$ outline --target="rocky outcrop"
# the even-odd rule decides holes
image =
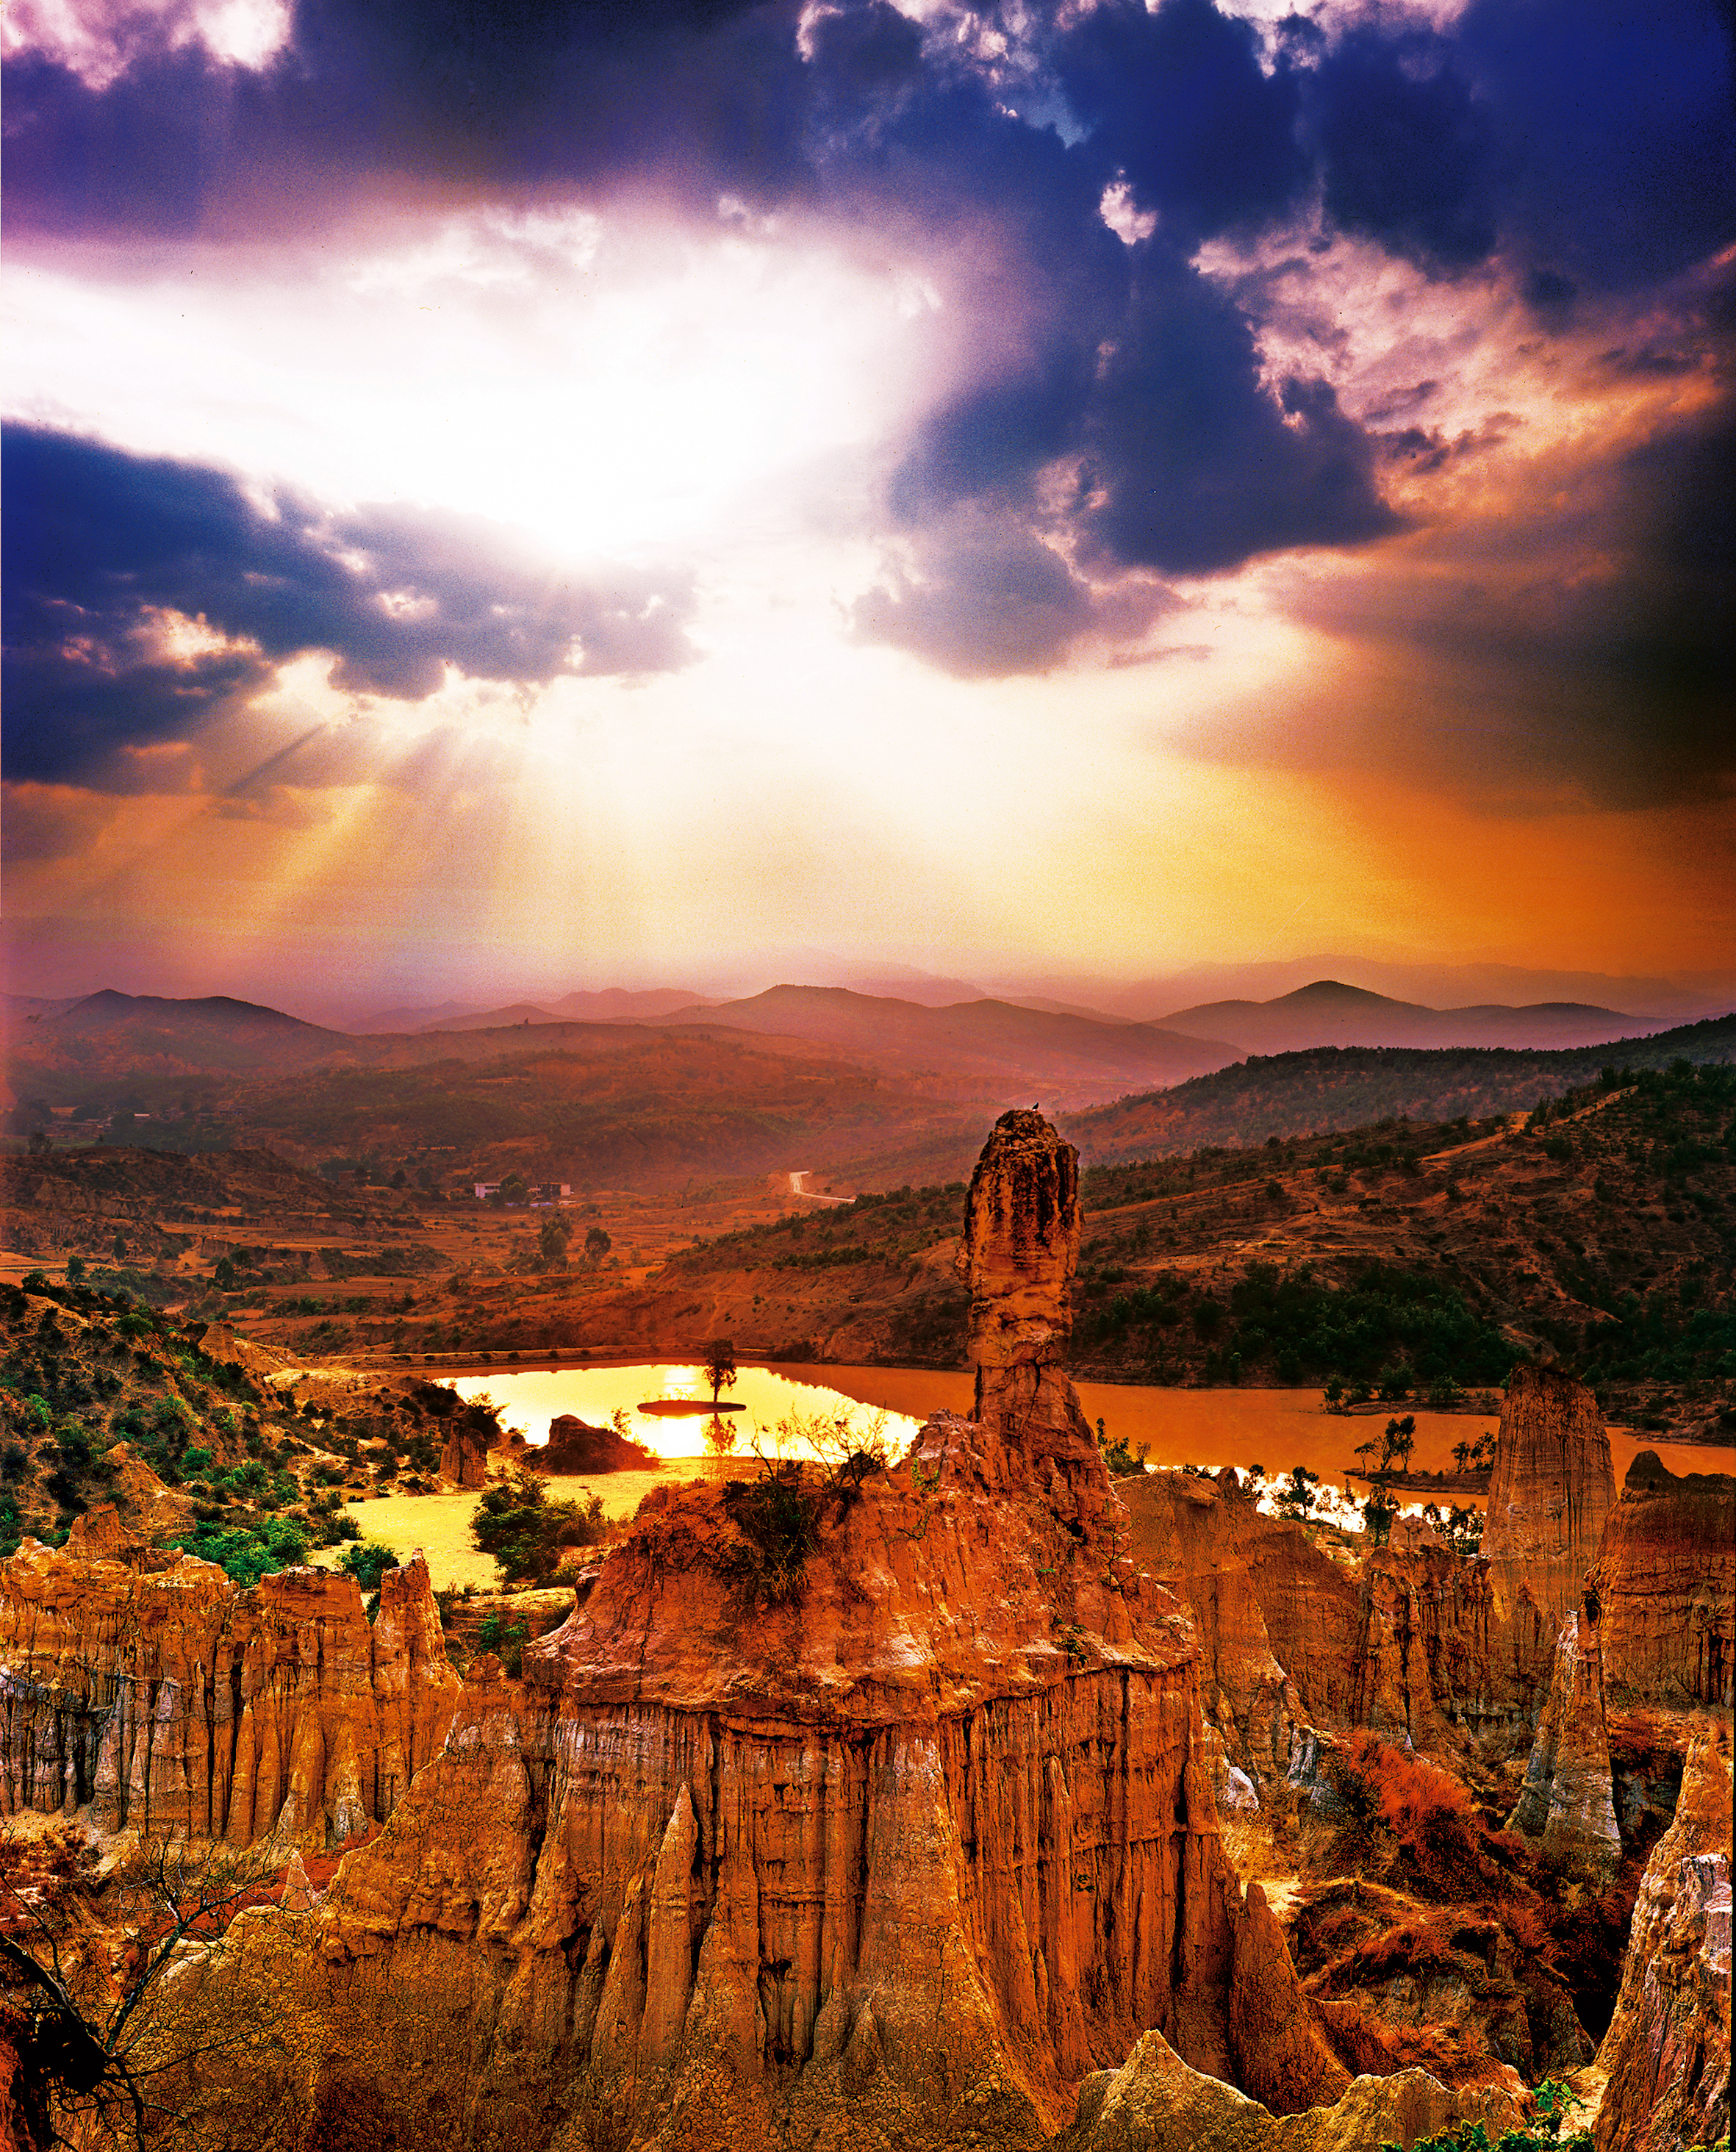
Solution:
[[[571,1614],[576,1603],[575,1587],[569,1583],[513,1592],[483,1591],[448,1599],[442,1622],[448,1644],[459,1662],[486,1648],[502,1653],[515,1641],[520,1644],[539,1638],[560,1627]],[[594,1574],[585,1580],[585,1589],[595,1581]]]
[[[529,1448],[525,1460],[532,1469],[553,1474],[604,1474],[619,1471],[642,1471],[658,1469],[661,1461],[652,1451],[621,1434],[614,1426],[592,1427],[570,1414],[551,1419],[546,1446]]]
[[[1736,1659],[1736,1477],[1711,1474],[1673,1474],[1648,1450],[1636,1458],[1605,1526],[1591,1583],[1600,1602],[1606,1678],[1612,1701],[1732,1706]]]
[[[168,1487],[145,1460],[135,1455],[129,1445],[124,1442],[112,1444],[105,1454],[104,1468],[109,1474],[114,1507],[133,1535],[158,1545],[192,1522],[195,1505],[188,1496]]]
[[[51,1550],[30,1540],[0,1567],[0,1804],[6,1811],[90,1809],[100,1828],[247,1843],[272,1833],[317,1850],[343,1842],[388,1816],[414,1774],[442,1745],[458,1692],[421,1556],[383,1577],[378,1617],[370,1629],[354,1580],[334,1571],[290,1569],[242,1591],[215,1564],[129,1549],[97,1519],[81,1537],[93,1553]]]
[[[442,1445],[439,1468],[440,1477],[461,1490],[480,1489],[486,1485],[488,1456],[491,1449],[502,1446],[503,1435],[494,1412],[484,1403],[466,1403],[454,1390],[443,1384],[413,1378],[403,1385],[401,1393],[416,1410],[439,1423]]]
[[[1383,2078],[1358,2077],[1335,2103],[1280,2118],[1227,2085],[1191,2069],[1157,2031],[1143,2036],[1121,2068],[1093,2076],[1082,2089],[1074,2124],[1055,2140],[1052,2152],[1381,2152],[1388,2144],[1409,2145],[1456,2124],[1482,2124],[1490,2142],[1520,2120],[1519,2107],[1509,2094],[1488,2086],[1453,2093],[1418,2068]]]
[[[1063,1368],[1072,1321],[1071,1290],[1079,1251],[1077,1154],[1036,1111],[1013,1110],[1001,1116],[977,1165],[968,1190],[956,1267],[970,1290],[967,1353],[977,1373],[973,1418],[1041,1481],[1060,1475],[1092,1483],[1103,1480],[1095,1439]],[[1047,1472],[1040,1460],[1055,1460]]]
[[[464,1420],[454,1418],[446,1422],[439,1469],[441,1478],[460,1490],[480,1490],[487,1482],[487,1460],[490,1446],[489,1435]]]
[[[1540,1843],[1545,1851],[1578,1867],[1612,1871],[1620,1862],[1622,1849],[1615,1809],[1605,1702],[1601,1640],[1593,1596],[1564,1627],[1556,1644],[1550,1692],[1530,1754],[1520,1796],[1509,1826]]]
[[[1690,1752],[1675,1818],[1650,1855],[1635,1909],[1625,1972],[1613,2018],[1597,2058],[1609,2083],[1594,2133],[1596,2152],[1673,2152],[1680,2145],[1711,2143],[1730,2131],[1730,2086],[1732,1772],[1729,1725],[1724,1722],[1708,1725],[1698,1734]]]
[[[1241,2083],[1249,2094],[1280,2114],[1333,2104],[1349,2088],[1352,2073],[1340,2062],[1312,2010],[1297,2006],[1294,1970],[1284,1935],[1259,1883],[1249,1883],[1242,1914],[1236,1926],[1231,1979],[1228,2002],[1231,2046],[1241,2061]]]
[[[1344,2072],[1316,2040],[1278,1926],[1259,1900],[1246,1901],[1223,1855],[1205,1759],[1194,1630],[1175,1601],[1129,1560],[1123,1515],[1055,1355],[1079,1228],[1072,1155],[1032,1115],[1000,1124],[973,1184],[970,1251],[982,1419],[934,1419],[896,1469],[824,1483],[816,1473],[658,1487],[564,1627],[525,1648],[522,1685],[478,1662],[444,1751],[306,1916],[244,1916],[199,2007],[272,2007],[275,2048],[239,2082],[208,2072],[197,2142],[227,2141],[262,2104],[286,2119],[287,2141],[326,2144],[366,2086],[389,2085],[398,2138],[465,2145],[683,2147],[1036,2145],[1073,2113],[1072,2087],[1154,2027],[1198,2068],[1253,2083],[1281,2106],[1342,2086]]]
[[[1515,1368],[1509,1381],[1500,1419],[1481,1551],[1490,1567],[1495,1614],[1501,1626],[1501,1673],[1525,1705],[1534,1709],[1550,1677],[1554,1642],[1563,1624],[1578,1606],[1586,1576],[1593,1563],[1615,1492],[1608,1436],[1590,1389],[1557,1368],[1528,1363]]]
[[[1202,1704],[1231,1762],[1260,1783],[1290,1770],[1299,1727],[1371,1729],[1419,1744],[1450,1746],[1460,1731],[1515,1714],[1513,1693],[1501,1678],[1500,1643],[1486,1565],[1456,1560],[1444,1546],[1426,1545],[1412,1554],[1373,1549],[1355,1563],[1338,1560],[1312,1543],[1302,1525],[1263,1514],[1231,1471],[1210,1481],[1185,1472],[1164,1472],[1118,1484],[1129,1508],[1131,1551],[1191,1610],[1200,1635]]]

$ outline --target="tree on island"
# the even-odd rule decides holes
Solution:
[[[703,1369],[705,1378],[710,1384],[714,1412],[722,1390],[734,1386],[739,1375],[733,1340],[718,1339],[712,1342],[705,1349]]]
[[[1275,1495],[1275,1505],[1279,1515],[1304,1521],[1310,1516],[1317,1499],[1316,1490],[1320,1484],[1318,1475],[1305,1466],[1299,1464],[1292,1468],[1287,1480],[1281,1484]]]

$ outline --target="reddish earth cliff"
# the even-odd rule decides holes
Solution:
[[[1521,1795],[1510,1820],[1512,1829],[1540,1841],[1544,1850],[1574,1865],[1616,1867],[1622,1851],[1615,1811],[1605,1699],[1601,1636],[1594,1612],[1595,1594],[1588,1594],[1588,1603],[1566,1622],[1557,1641],[1550,1691],[1530,1756]]]
[[[1705,1725],[1691,1749],[1675,1818],[1651,1855],[1636,1906],[1623,1980],[1613,2019],[1598,2055],[1609,2085],[1594,2133],[1597,2152],[1673,2152],[1679,2145],[1712,2143],[1730,2129],[1732,1759],[1728,1721]]]
[[[1605,1527],[1592,1581],[1601,1602],[1606,1681],[1616,1702],[1642,1699],[1731,1708],[1736,1660],[1736,1476],[1713,1474],[1672,1474],[1649,1450],[1636,1459]]]
[[[1289,1770],[1298,1728],[1367,1728],[1427,1745],[1451,1746],[1463,1731],[1515,1716],[1518,1708],[1503,1667],[1487,1565],[1456,1560],[1439,1543],[1410,1553],[1375,1549],[1351,1562],[1315,1544],[1302,1525],[1262,1513],[1231,1471],[1209,1481],[1184,1472],[1162,1472],[1117,1484],[1129,1506],[1131,1551],[1192,1611],[1200,1638],[1202,1703],[1233,1762],[1261,1780]]]
[[[1595,1398],[1586,1386],[1555,1367],[1524,1364],[1513,1370],[1502,1407],[1481,1551],[1490,1565],[1495,1613],[1505,1630],[1502,1672],[1534,1707],[1548,1680],[1554,1642],[1568,1617],[1578,1607],[1584,1577],[1594,1561],[1615,1495],[1609,1441]]]
[[[348,1576],[312,1569],[283,1571],[242,1591],[213,1563],[129,1549],[111,1532],[99,1559],[28,1542],[0,1567],[0,1802],[6,1809],[72,1810],[89,1804],[99,1828],[249,1842],[272,1832],[322,1850],[387,1818],[419,1769],[442,1746],[458,1693],[422,1558],[384,1575],[378,1617],[370,1629],[356,1584]]]

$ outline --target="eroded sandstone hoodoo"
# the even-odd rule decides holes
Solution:
[[[1736,1663],[1736,1476],[1720,1474],[1673,1474],[1652,1451],[1645,1451],[1630,1466],[1620,1500],[1608,1515],[1592,1581],[1601,1606],[1606,1679],[1613,1700],[1731,1707]]]
[[[1541,1843],[1546,1851],[1576,1865],[1613,1870],[1622,1852],[1615,1812],[1604,1691],[1602,1646],[1594,1591],[1564,1626],[1556,1643],[1549,1693],[1529,1758],[1520,1796],[1510,1827]]]
[[[95,1557],[29,1541],[0,1567],[0,1804],[8,1811],[89,1809],[99,1827],[247,1843],[272,1833],[324,1850],[388,1817],[414,1774],[442,1745],[460,1684],[447,1657],[422,1557],[383,1576],[378,1617],[370,1629],[354,1580],[319,1569],[286,1570],[242,1591],[215,1564],[134,1549],[99,1527]]]
[[[1033,1466],[1046,1457],[1101,1478],[1096,1445],[1063,1366],[1072,1322],[1071,1290],[1079,1247],[1077,1155],[1035,1110],[1013,1110],[1000,1117],[980,1157],[969,1186],[957,1267],[971,1290],[967,1353],[977,1373],[973,1419],[1002,1441],[1013,1456]]]
[[[1597,2152],[1673,2152],[1673,2148],[1727,2139],[1730,2126],[1732,1922],[1732,1770],[1730,1729],[1727,1722],[1704,1723],[1690,1750],[1675,1818],[1652,1852],[1638,1894],[1620,1995],[1597,2059],[1609,2082],[1594,2134]]]
[[[212,2142],[265,2102],[314,2142],[371,2087],[389,2084],[398,2134],[455,2145],[577,2148],[601,2139],[650,2146],[1035,2144],[1070,2117],[1077,2080],[1119,2061],[1149,2027],[1195,2064],[1284,2109],[1334,2097],[1348,2080],[1298,1987],[1276,1920],[1242,1894],[1221,1850],[1198,1707],[1196,1640],[1181,1607],[1127,1557],[1125,1520],[1058,1362],[1078,1228],[1074,1157],[1034,1115],[1004,1119],[973,1182],[967,1242],[982,1419],[934,1419],[901,1464],[860,1480],[763,1480],[757,1507],[713,1482],[658,1488],[566,1626],[525,1649],[522,1685],[475,1667],[444,1752],[308,1914],[242,1917],[210,2001],[269,1997],[280,2043],[241,2079],[212,2064],[198,2089]],[[797,1596],[767,1587],[778,1532],[812,1531]]]
[[[1549,1677],[1553,1647],[1563,1624],[1578,1606],[1586,1575],[1595,1561],[1606,1520],[1615,1503],[1615,1489],[1607,1433],[1595,1399],[1585,1385],[1557,1368],[1525,1363],[1513,1371],[1502,1407],[1481,1551],[1488,1563],[1501,1637],[1504,1679],[1534,1710]]]

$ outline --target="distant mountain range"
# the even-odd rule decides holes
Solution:
[[[673,1009],[711,1006],[708,998],[688,988],[627,989],[572,992],[562,997],[535,1002],[527,1001],[498,1008],[452,1000],[429,1006],[390,1008],[352,1022],[348,1028],[360,1035],[505,1027],[529,1021],[534,1023],[633,1021]]]
[[[1023,1097],[1058,1108],[1111,1098],[1130,1087],[1176,1083],[1236,1059],[1236,1049],[1226,1040],[1185,1036],[1164,1028],[1034,1010],[1012,1003],[982,998],[939,1007],[836,988],[785,984],[749,998],[673,1012],[653,1021],[669,1026],[703,1023],[766,1035],[801,1038],[896,1073],[914,1076],[929,1073],[980,1078],[987,1097]]]
[[[148,1124],[156,1148],[201,1152],[269,1142],[307,1165],[360,1159],[475,1179],[512,1170],[604,1185],[649,1185],[671,1175],[828,1165],[865,1188],[955,1177],[969,1168],[987,1120],[1007,1105],[1037,1104],[1058,1117],[1088,1164],[1364,1125],[1397,1114],[1434,1120],[1513,1110],[1594,1075],[1598,1068],[1736,1058],[1736,1018],[1572,1048],[1327,1046],[1245,1058],[1230,1041],[985,999],[937,1007],[841,989],[787,986],[713,1007],[695,1002],[642,1020],[560,1021],[535,1003],[479,1013],[484,1024],[374,1035],[331,1032],[272,1008],[225,997],[181,1001],[103,992],[65,1008],[8,1003],[12,1138],[63,1127],[78,1140]],[[1343,1015],[1348,990],[1325,983],[1285,1001]]]
[[[1270,1001],[1226,1000],[1178,1009],[1157,1023],[1074,1006],[978,997],[938,1004],[930,996],[963,982],[921,980],[911,997],[789,983],[749,997],[716,1001],[675,987],[574,992],[556,999],[476,1009],[453,1002],[386,1013],[398,1022],[345,1032],[310,1023],[268,1007],[220,996],[188,1000],[104,991],[70,1003],[9,997],[8,1013],[14,1068],[78,1070],[93,1077],[285,1074],[322,1063],[404,1066],[451,1053],[467,1060],[528,1050],[608,1051],[625,1043],[618,1033],[703,1027],[822,1048],[900,1081],[946,1082],[954,1095],[1035,1101],[1068,1112],[1181,1083],[1254,1056],[1303,1052],[1319,1047],[1563,1050],[1642,1036],[1654,1026],[1612,1007],[1570,1002],[1435,1009],[1323,979]]]
[[[1479,963],[1453,965],[1391,962],[1343,952],[1322,952],[1295,959],[1197,966],[1163,977],[1120,982],[1077,973],[991,982],[986,991],[1035,1006],[1085,1007],[1123,1018],[1168,1023],[1172,1012],[1233,1001],[1263,1004],[1314,983],[1350,980],[1368,991],[1439,1011],[1485,1006],[1522,1007],[1565,1002],[1629,1011],[1639,1023],[1681,1025],[1736,1007],[1736,971],[1686,972],[1670,977]]]
[[[16,1079],[32,1068],[45,1068],[110,1074],[125,1068],[142,1076],[205,1072],[234,1076],[283,1073],[343,1055],[353,1043],[347,1035],[312,1025],[271,1007],[223,997],[187,999],[129,995],[104,989],[74,1002],[38,1010],[9,1009],[8,1058]]]
[[[1534,1049],[1559,1049],[1597,1044],[1649,1031],[1655,1026],[1617,1009],[1574,1002],[1549,1002],[1516,1007],[1490,1003],[1444,1010],[1394,999],[1334,980],[1319,980],[1269,1002],[1226,999],[1177,1010],[1160,1019],[1166,1028],[1228,1038],[1247,1052],[1264,1054],[1304,1050],[1315,1047],[1504,1047]]]

